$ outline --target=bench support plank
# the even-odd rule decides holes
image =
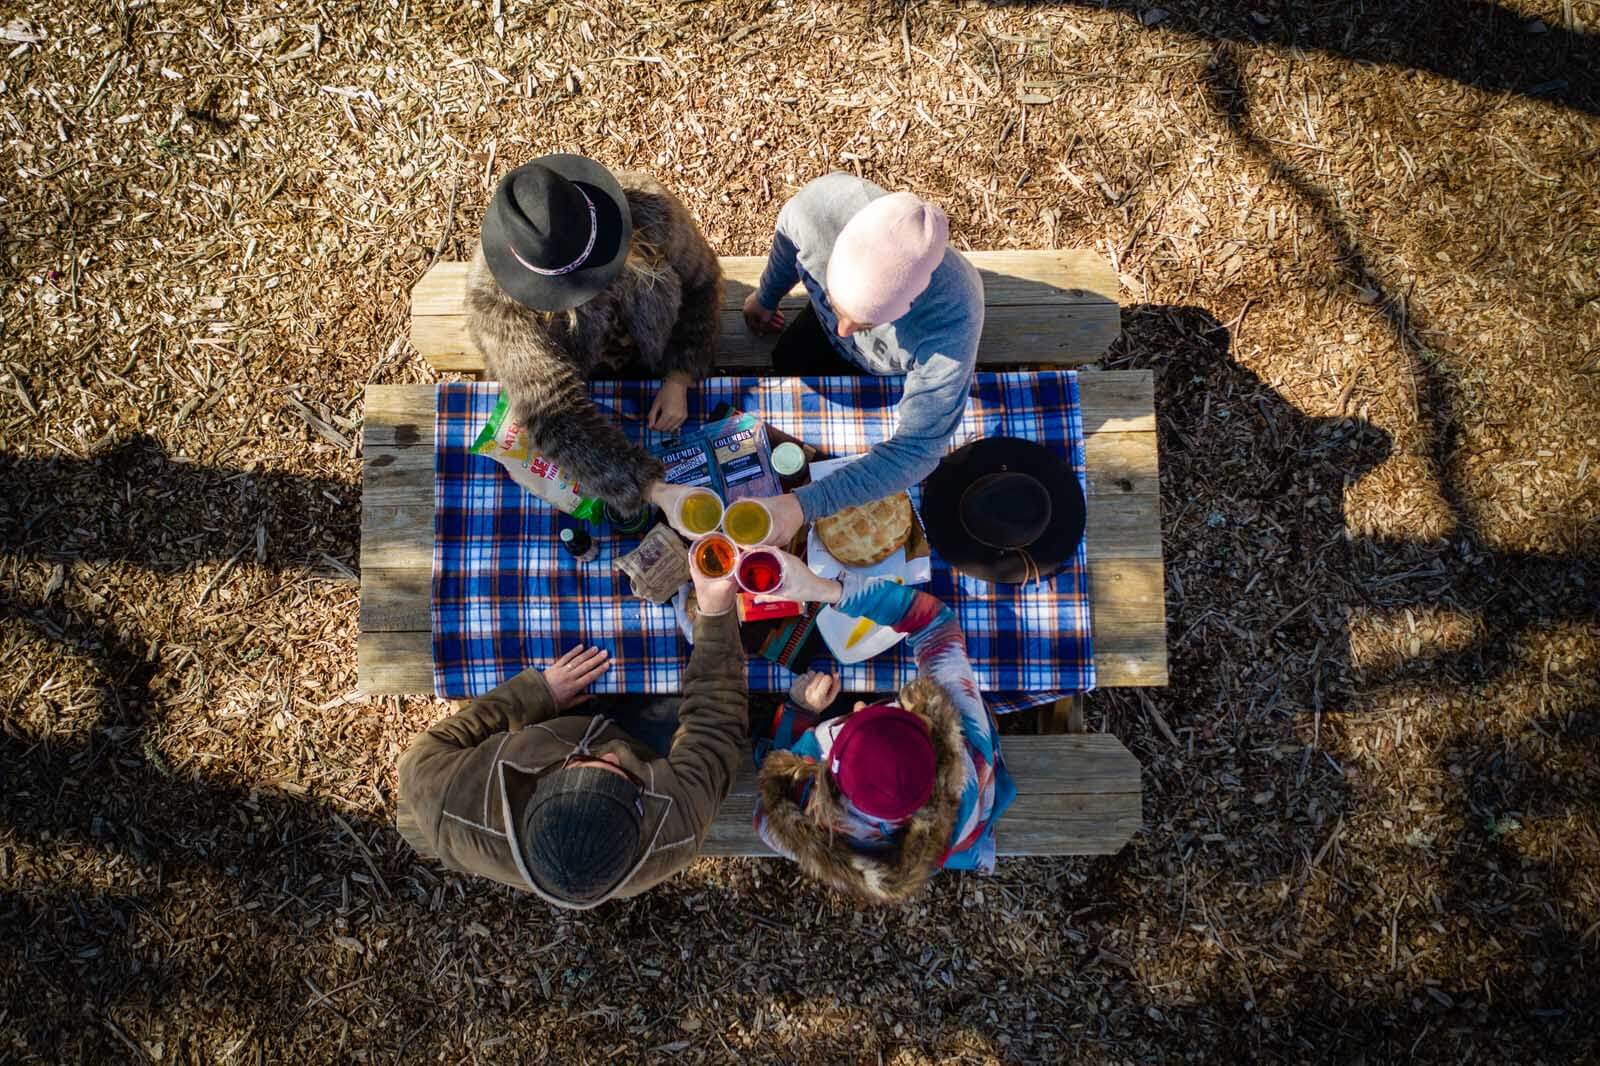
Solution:
[[[1084,855],[1116,853],[1141,826],[1140,764],[1116,737],[1099,733],[1057,736],[1006,735],[1002,751],[1020,792],[995,829],[999,855]],[[772,855],[752,828],[755,772],[747,766],[741,769],[702,849],[702,855],[726,857]]]

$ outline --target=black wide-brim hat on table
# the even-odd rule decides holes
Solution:
[[[1034,442],[1013,436],[978,439],[945,457],[923,485],[921,515],[931,546],[955,569],[982,580],[1003,584],[1042,581],[1052,576],[1072,559],[1084,535],[1086,512],[1084,495],[1071,465],[1062,456]]]
[[[484,216],[480,237],[487,262],[498,284],[515,300],[538,311],[562,311],[577,307],[602,292],[623,269],[631,243],[631,212],[622,186],[602,164],[578,155],[552,153],[517,168],[503,177]]]

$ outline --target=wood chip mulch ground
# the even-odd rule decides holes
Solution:
[[[1600,6],[1588,0],[982,4],[519,2],[230,5],[122,0],[98,5],[10,4],[0,19],[0,1061],[57,1062],[1305,1062],[1568,1063],[1600,1057],[1600,91]],[[648,897],[577,917],[416,862],[391,828],[396,755],[445,705],[355,693],[361,397],[364,384],[433,379],[406,339],[407,290],[433,261],[467,256],[496,174],[551,149],[659,173],[725,254],[763,253],[778,206],[803,181],[837,167],[940,201],[960,247],[1096,247],[1124,282],[1124,336],[1104,366],[1153,368],[1161,427],[1171,687],[1091,695],[1089,725],[1118,735],[1145,765],[1144,830],[1111,858],[1005,862],[996,877],[946,876],[914,907],[861,912],[769,861],[704,861]]]

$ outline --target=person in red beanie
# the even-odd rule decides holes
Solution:
[[[938,870],[946,868],[992,870],[995,856],[994,825],[1016,794],[1000,751],[997,724],[981,697],[953,612],[934,596],[894,582],[864,579],[848,571],[841,580],[823,579],[792,555],[786,559],[786,584],[778,597],[831,604],[847,615],[867,618],[906,633],[920,674],[900,691],[897,703],[868,706],[858,702],[852,713],[820,722],[786,750],[771,750],[760,766],[754,823],[763,840],[813,878],[869,903],[899,903],[914,897]]]

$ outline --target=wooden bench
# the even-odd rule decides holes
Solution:
[[[1090,498],[1087,539],[1098,686],[1165,686],[1167,673],[1158,465],[1152,379],[1149,371],[1086,371],[1079,378]],[[370,693],[424,693],[432,691],[431,580],[433,541],[433,385],[368,386],[365,398],[361,613],[359,645],[360,688]],[[1100,357],[1121,330],[1116,278],[1109,265],[1091,251],[967,253],[983,274],[987,308],[979,358],[982,365],[1080,365]],[[1019,798],[998,829],[1002,854],[1096,854],[1115,852],[1139,826],[1139,767],[1114,736],[1007,736],[1005,754],[1019,785]],[[465,263],[442,263],[431,269],[413,288],[412,341],[426,360],[440,370],[481,375],[485,362],[466,336],[464,299]],[[754,337],[744,327],[739,309],[766,264],[763,257],[722,257],[725,283],[718,367],[742,373],[770,366],[771,339]],[[737,781],[704,850],[710,855],[768,854],[749,828],[754,778],[747,772]],[[804,304],[799,288],[781,305],[788,314]]]

